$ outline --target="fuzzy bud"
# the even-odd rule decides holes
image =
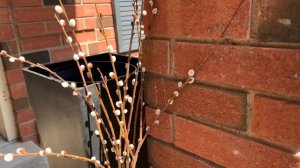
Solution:
[[[69,22],[69,26],[71,27],[75,27],[76,26],[76,22],[75,19],[70,19]]]
[[[64,13],[63,12],[63,10],[61,6],[57,5],[55,7],[55,11],[60,14]]]
[[[59,22],[59,23],[61,26],[65,26],[65,20],[64,19],[60,19]]]
[[[4,156],[4,161],[9,162],[11,162],[14,158],[13,159],[13,154],[9,153],[5,155]]]
[[[16,59],[14,57],[10,57],[9,60],[9,62],[13,63],[13,61],[14,63]]]
[[[79,60],[79,55],[78,54],[74,54],[73,57],[74,60],[77,61]]]

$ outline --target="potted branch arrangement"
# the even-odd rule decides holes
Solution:
[[[101,27],[97,29],[103,35],[107,45],[106,66],[98,63],[86,56],[82,49],[78,40],[68,35],[66,28],[68,25],[72,29],[71,33],[75,38],[75,29],[76,21],[68,17],[63,4],[61,0],[59,0],[60,5],[55,6],[55,17],[62,30],[67,42],[74,53],[72,63],[77,68],[76,73],[79,83],[74,82],[69,79],[65,79],[60,72],[46,65],[31,62],[22,56],[16,57],[12,56],[2,49],[0,56],[7,58],[12,63],[17,61],[22,63],[29,64],[31,68],[38,69],[47,76],[51,76],[58,83],[60,87],[70,90],[69,94],[82,100],[85,104],[91,120],[94,124],[93,132],[99,139],[99,149],[103,157],[95,156],[80,156],[70,153],[64,149],[53,151],[49,146],[40,151],[33,152],[29,152],[22,148],[17,149],[16,153],[0,154],[0,157],[3,157],[5,161],[10,162],[15,158],[32,156],[39,157],[55,157],[71,159],[87,162],[91,165],[102,168],[135,168],[140,157],[140,152],[152,127],[158,127],[160,123],[159,118],[161,113],[165,111],[167,107],[173,104],[175,99],[179,97],[180,91],[188,85],[193,83],[195,74],[207,59],[207,57],[200,61],[195,68],[188,71],[186,80],[178,83],[178,87],[172,94],[163,107],[157,109],[155,118],[152,123],[146,123],[145,116],[143,112],[144,101],[143,100],[143,85],[146,70],[143,63],[142,41],[145,37],[144,33],[143,18],[148,13],[144,8],[144,3],[149,3],[151,7],[151,12],[153,16],[159,11],[155,8],[152,0],[143,1],[140,10],[137,4],[137,0],[133,0],[132,6],[134,10],[132,22],[132,27],[130,44],[128,57],[124,60],[122,65],[123,73],[120,73],[117,66],[119,57],[113,53],[114,49],[108,42],[102,22],[102,14],[97,10]],[[139,40],[139,56],[137,61],[133,59],[131,50],[134,36],[137,36]],[[78,53],[71,42],[75,42],[80,51]],[[135,64],[134,68],[131,64]]]

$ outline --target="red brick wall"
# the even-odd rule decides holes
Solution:
[[[45,6],[43,0],[13,0],[9,5],[6,0],[0,0],[0,41],[3,48],[16,55],[19,52],[27,58],[35,62],[54,62],[73,58],[73,54],[67,44],[60,28],[54,17],[54,6]],[[89,55],[102,52],[106,50],[105,44],[101,35],[94,30],[95,26],[99,24],[97,20],[97,15],[94,6],[95,2],[99,10],[104,16],[103,21],[110,43],[115,46],[115,37],[112,14],[111,0],[69,0],[66,8],[70,18],[76,18],[77,22],[76,31],[76,35],[86,53]],[[17,64],[10,64],[7,60],[3,60],[6,72],[6,76],[13,104],[13,106],[21,140],[32,140],[37,142],[37,133],[34,113],[29,101],[21,69],[23,65]]]
[[[278,167],[282,168],[293,167],[298,167],[298,161],[293,156],[300,148],[300,56],[300,35],[288,27],[278,23],[278,19],[287,18],[291,20],[293,26],[300,25],[299,11],[295,10],[296,0],[287,1],[229,0],[191,0],[187,1],[175,0],[156,0],[154,6],[158,8],[158,13],[150,21],[151,16],[146,17],[148,39],[144,43],[144,49],[147,74],[145,90],[148,120],[152,119],[156,108],[162,108],[177,87],[177,82],[185,80],[189,69],[193,69],[205,56],[210,56],[203,66],[196,74],[196,82],[192,85],[188,85],[174,102],[162,115],[160,119],[160,125],[151,132],[151,136],[148,140],[149,158],[152,165],[157,168],[228,167],[236,168],[241,167]]]

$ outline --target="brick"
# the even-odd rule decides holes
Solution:
[[[42,4],[42,0],[25,0],[27,1],[21,0],[13,0],[13,5],[16,7],[22,7],[37,6],[41,6]]]
[[[275,100],[263,97],[255,96],[252,114],[251,119],[251,132],[257,136],[277,144],[297,150],[300,148],[300,134],[299,136],[300,128],[300,122],[299,124],[300,118],[299,114],[300,112],[300,104],[295,103],[281,100]]]
[[[2,49],[6,50],[8,53],[13,54],[17,54],[18,50],[17,48],[18,48],[17,44],[15,40],[11,40],[13,41],[1,42],[0,44]]]
[[[68,14],[71,18],[86,17],[98,16],[97,15],[96,9],[94,5],[74,5],[76,6],[70,5],[72,6],[67,6],[65,7]],[[103,16],[110,16],[112,15],[112,11],[111,6],[110,4],[105,4],[101,5],[97,5],[97,9],[101,12]]]
[[[212,166],[210,166],[202,161],[192,156],[186,154],[181,151],[174,149],[174,148],[151,139],[148,139],[149,161],[150,159],[151,164],[158,168],[208,168],[212,168]]]
[[[97,8],[98,12],[102,14],[104,16],[111,16],[112,14],[112,8],[110,4],[97,4]]]
[[[35,22],[37,23],[32,23],[20,24],[18,25],[19,29],[20,36],[23,37],[28,37],[44,35],[46,34],[46,29],[43,23],[41,22]]]
[[[143,58],[143,62],[145,62],[145,66],[147,71],[150,72],[152,72],[160,74],[168,75],[169,69],[168,65],[169,65],[168,61],[169,55],[169,43],[168,41],[158,40],[144,40],[143,43],[143,51],[144,55]]]
[[[46,30],[47,28],[47,33],[61,33],[63,32],[61,27],[57,21],[55,20],[56,21],[51,20],[53,21],[49,21],[45,22]],[[76,23],[75,30],[77,30],[75,31],[84,30],[84,19],[78,18],[76,19]],[[72,29],[68,26],[65,27],[67,32],[72,31]]]
[[[283,0],[271,1],[265,1],[255,0],[253,3],[253,8],[255,9],[253,13],[251,30],[252,28],[251,36],[256,39],[260,41],[269,42],[293,42],[297,43],[300,42],[300,35],[296,29],[300,27],[300,21],[299,17],[300,13],[299,9],[300,7],[298,0],[291,0],[287,1]],[[287,26],[278,22],[282,19],[288,19],[291,21],[291,25]]]
[[[14,33],[12,25],[8,24],[6,25],[0,25],[0,41],[9,40],[15,39],[14,38]]]
[[[241,0],[234,0],[222,1],[216,0],[194,1],[185,1],[183,6],[181,0],[174,0],[172,1],[155,1],[155,7],[159,8],[157,15],[153,16],[149,15],[145,16],[146,29],[146,34],[152,36],[160,36],[193,38],[208,39],[218,39],[222,38],[222,34],[225,30],[225,34],[224,38],[235,39],[249,39],[250,11],[250,0],[245,0],[240,8]],[[149,3],[145,3],[146,7],[149,12]],[[229,25],[227,31],[226,29],[227,25]],[[147,23],[151,23],[151,25],[147,25]]]
[[[8,1],[6,0],[0,0],[0,7],[8,7]]]
[[[95,17],[89,17],[85,19],[85,27],[86,25],[85,29],[93,29],[102,27],[100,25],[99,19]],[[102,22],[104,27],[110,27],[114,26],[113,19],[112,17],[103,17],[103,18]]]
[[[266,168],[273,167],[271,168],[276,168],[297,167],[298,161],[293,155],[284,152],[243,138],[208,127],[179,117],[176,117],[176,130],[175,145],[185,150],[212,161],[221,165],[225,167],[236,167],[251,168],[255,167]]]
[[[106,52],[106,50],[107,46],[105,41],[101,41],[99,42],[89,43],[88,46],[89,53],[90,55],[97,54],[102,52]],[[110,39],[112,40],[108,40],[109,45],[112,45],[115,50],[116,48],[116,43],[115,39]]]
[[[29,106],[29,101],[28,97],[21,97],[23,98],[12,99],[13,108],[16,112],[23,111],[26,109],[28,109],[30,105]]]
[[[55,11],[53,7],[36,7],[34,8],[19,8],[14,10],[15,16],[15,18],[16,22],[20,23],[27,22],[42,21],[49,20],[53,20],[54,18],[54,13]]]
[[[21,44],[23,51],[38,50],[45,49],[51,47],[60,46],[61,44],[61,42],[60,35],[49,35],[45,36],[35,37],[23,39],[21,40]]]
[[[115,37],[115,31],[114,27],[109,27],[111,28],[104,28],[105,33],[107,38],[110,39],[114,39]],[[104,36],[99,32],[101,31],[96,31],[97,34],[96,35],[98,41],[103,40],[104,40]]]
[[[182,42],[176,42],[174,46],[174,70],[175,76],[182,76],[186,77],[188,70],[194,68],[202,59],[208,55],[211,55],[196,75],[196,79],[213,83],[229,85],[243,89],[252,89],[260,91],[262,90],[272,92],[278,94],[283,94],[291,96],[300,96],[300,91],[298,78],[300,71],[300,53],[298,49],[287,49],[265,48],[240,46],[217,45],[188,43]]]
[[[0,24],[11,23],[10,16],[10,11],[7,9],[0,9]]]
[[[111,3],[111,0],[83,0],[83,3],[94,3],[92,4],[99,3]]]
[[[209,122],[232,128],[243,130],[245,126],[246,108],[246,95],[242,93],[237,93],[229,91],[225,91],[204,86],[200,86],[190,85],[181,91],[179,98],[175,99],[173,105],[169,106],[166,110],[190,117],[194,119],[200,119]],[[165,105],[168,99],[173,95],[173,91],[177,88],[177,82],[164,79],[154,78],[155,77],[149,78],[147,76],[145,84],[145,99],[147,103],[157,106],[162,109]]]
[[[96,40],[96,35],[95,31],[84,31],[82,32],[76,32],[75,34],[75,38],[81,43],[88,42],[96,41],[97,39]],[[73,35],[70,35],[73,39],[74,37]],[[63,41],[67,44],[66,41],[67,40]],[[75,39],[74,42],[75,44]]]
[[[35,114],[33,110],[34,109],[26,109],[25,111],[19,112],[17,114],[17,120],[18,124],[24,123],[30,121],[31,121],[35,119]]]
[[[150,135],[154,137],[158,138],[164,141],[172,143],[173,141],[173,124],[172,117],[171,115],[166,113],[162,113],[158,119],[160,121],[159,125],[154,124],[150,131]],[[154,122],[156,118],[155,110],[151,108],[147,107],[145,111],[147,120],[147,125],[152,125]]]
[[[23,137],[25,137],[32,134],[36,134],[36,124],[34,120],[26,123],[24,123],[19,125],[20,136]]]
[[[7,83],[10,85],[18,83],[23,81],[24,79],[23,74],[21,69],[16,69],[18,70],[13,70],[5,72]]]
[[[14,99],[26,96],[27,92],[26,86],[24,82],[20,82],[22,83],[13,84],[15,85],[10,85],[9,88],[10,96]]]
[[[67,46],[65,47],[56,49],[52,49],[51,52],[51,61],[54,62],[63,61],[72,59],[74,54],[72,50],[69,46]],[[82,48],[85,53],[87,53],[86,45],[81,45]],[[74,51],[79,52],[79,50],[76,46]]]

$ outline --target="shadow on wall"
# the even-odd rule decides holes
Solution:
[[[252,38],[258,39],[259,41],[268,42],[300,42],[300,16],[299,18],[300,12],[300,5],[299,0],[278,0],[274,1],[270,0],[254,0],[256,5],[254,9],[253,25],[251,34]]]

